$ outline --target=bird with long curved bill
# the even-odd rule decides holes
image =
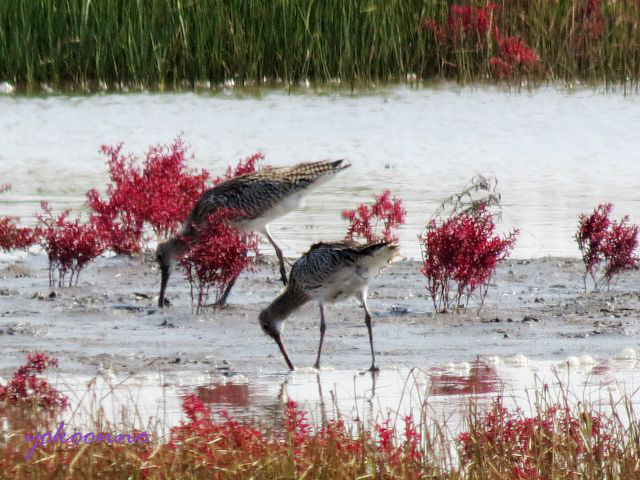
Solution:
[[[324,312],[324,304],[338,301],[352,297],[357,297],[364,309],[366,326],[368,331],[372,362],[369,371],[377,371],[373,341],[371,316],[367,303],[367,291],[370,280],[398,254],[399,246],[392,242],[381,241],[362,245],[351,241],[343,241],[331,243],[319,243],[312,246],[309,251],[296,261],[291,270],[288,283],[283,292],[265,309],[259,314],[259,322],[263,331],[275,340],[290,370],[295,370],[282,341],[282,331],[285,319],[293,312],[309,301],[314,300],[318,302],[320,311],[320,337],[315,368],[320,368],[320,360],[326,326]]]
[[[351,165],[341,160],[326,160],[317,162],[302,163],[288,167],[273,167],[231,178],[205,191],[196,202],[180,233],[159,244],[156,251],[156,257],[161,273],[161,281],[158,306],[162,308],[165,304],[165,294],[172,267],[176,258],[186,250],[188,241],[197,240],[195,226],[203,223],[209,215],[221,208],[226,208],[243,213],[232,225],[244,231],[254,231],[263,234],[272,245],[279,260],[281,280],[286,286],[287,274],[282,251],[272,238],[268,226],[270,222],[302,206],[306,195],[315,188]],[[218,303],[223,306],[234,284],[235,279],[227,288]]]

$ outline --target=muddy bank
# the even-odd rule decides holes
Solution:
[[[179,271],[174,273],[168,292],[172,306],[161,311],[156,308],[158,274],[151,258],[101,258],[84,271],[77,287],[48,289],[45,256],[31,255],[20,258],[4,258],[0,264],[0,375],[5,375],[24,360],[27,351],[44,350],[60,360],[61,370],[69,374],[92,375],[103,369],[119,374],[146,371],[264,375],[285,373],[285,366],[274,343],[260,331],[256,316],[281,289],[274,261],[268,257],[255,271],[243,274],[232,293],[229,308],[196,316],[191,310],[189,287]],[[504,357],[522,354],[532,359],[554,360],[585,353],[596,358],[613,356],[624,347],[640,348],[639,324],[640,310],[640,273],[636,271],[622,277],[610,292],[584,294],[579,259],[547,258],[507,261],[498,271],[480,316],[473,307],[459,314],[435,314],[416,261],[402,261],[389,266],[370,287],[376,350],[380,368],[431,367],[452,362],[471,361],[479,355]],[[323,351],[323,365],[331,370],[364,370],[369,364],[369,353],[363,312],[355,300],[327,307],[328,330]],[[314,363],[318,339],[318,310],[311,303],[289,318],[284,334],[295,366],[308,367]]]

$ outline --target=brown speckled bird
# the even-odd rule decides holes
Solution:
[[[259,322],[264,332],[275,340],[290,370],[294,369],[283,344],[281,334],[285,319],[294,311],[311,300],[317,300],[320,308],[320,340],[315,367],[319,369],[322,346],[326,327],[324,315],[324,303],[338,301],[352,297],[358,298],[365,310],[365,321],[368,331],[372,361],[370,371],[377,371],[372,334],[371,317],[367,304],[367,290],[369,281],[398,253],[399,245],[384,241],[360,245],[350,241],[332,243],[319,243],[312,246],[309,251],[296,261],[291,270],[288,283],[285,290],[265,309],[259,314]]]
[[[342,160],[302,163],[288,167],[271,167],[229,179],[204,192],[194,206],[179,235],[173,237],[157,246],[156,259],[161,269],[161,283],[158,306],[163,308],[165,292],[171,269],[177,255],[181,254],[186,248],[183,238],[193,238],[196,232],[193,226],[203,223],[208,216],[220,208],[229,208],[243,212],[245,216],[233,225],[245,231],[255,231],[264,235],[273,246],[279,261],[281,278],[285,286],[287,281],[286,269],[282,252],[269,233],[268,223],[302,206],[305,197],[311,190],[351,165]],[[223,305],[233,285],[232,281],[219,302]]]

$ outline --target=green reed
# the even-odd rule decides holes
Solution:
[[[227,79],[238,82],[261,83],[281,80],[291,84],[307,79],[318,82],[337,81],[350,86],[358,82],[402,81],[415,74],[418,80],[455,79],[462,82],[486,80],[487,59],[468,49],[457,49],[452,56],[445,56],[430,30],[422,26],[429,17],[445,23],[451,2],[444,0],[1,0],[0,5],[0,78],[26,90],[39,89],[42,83],[57,88],[112,88],[116,87],[164,89],[189,88],[209,81],[215,85]],[[605,36],[597,42],[582,42],[585,32],[579,17],[589,0],[500,0],[499,5],[510,5],[504,14],[503,27],[526,41],[541,57],[545,73],[538,79],[616,83],[636,82],[640,76],[640,3],[635,0],[607,1],[603,3],[606,22]]]

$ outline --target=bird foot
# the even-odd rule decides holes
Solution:
[[[369,368],[369,369],[362,372],[359,374],[363,375],[367,373],[369,373],[376,374],[380,372],[380,370],[377,366],[373,365]]]
[[[205,304],[201,306],[204,308],[212,308],[217,310],[220,309],[224,309],[229,307],[229,305],[225,302],[227,301],[217,301],[217,302],[209,304]]]

